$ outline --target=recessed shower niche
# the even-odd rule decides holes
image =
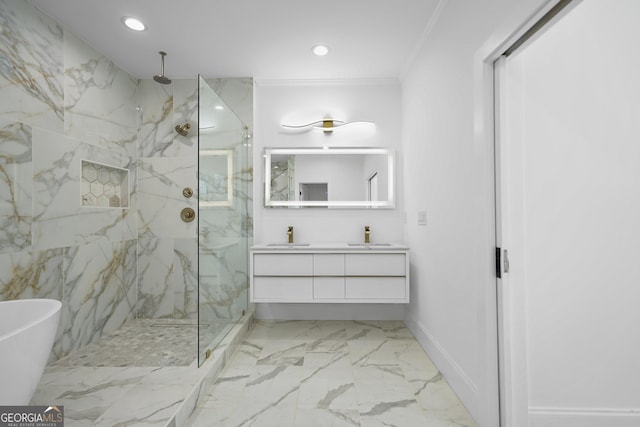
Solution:
[[[116,208],[129,208],[129,170],[84,160],[81,163],[82,178],[81,191],[81,205],[85,207]]]

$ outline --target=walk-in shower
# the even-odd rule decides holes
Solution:
[[[251,79],[207,79],[175,79],[171,85],[160,85],[152,78],[138,82],[137,129],[137,156],[131,166],[131,206],[126,213],[136,231],[132,250],[125,262],[135,265],[130,290],[120,305],[113,309],[118,314],[125,304],[128,310],[127,319],[116,324],[109,319],[99,326],[99,336],[89,339],[56,362],[57,368],[90,367],[188,366],[194,363],[201,365],[248,308],[248,247],[251,234],[251,159],[247,128],[216,90],[232,101],[231,106],[243,112],[249,121]]]

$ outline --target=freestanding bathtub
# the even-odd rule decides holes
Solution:
[[[28,405],[33,394],[39,382],[49,357],[56,334],[60,318],[61,304],[58,300],[44,299],[25,299],[0,302],[0,405]]]

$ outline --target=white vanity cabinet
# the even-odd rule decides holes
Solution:
[[[254,246],[250,252],[250,302],[341,303],[409,303],[409,252],[407,247],[399,245],[392,245],[380,247],[371,246],[325,245],[302,246],[270,246],[264,245]]]

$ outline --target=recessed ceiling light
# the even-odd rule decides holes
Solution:
[[[224,108],[220,105],[216,105],[215,108],[217,110],[223,110]]]
[[[326,56],[329,51],[328,47],[324,45],[317,45],[312,48],[313,53],[317,56]]]
[[[128,28],[135,31],[143,31],[147,28],[146,27],[141,21],[136,18],[124,16],[122,19],[123,24]]]

